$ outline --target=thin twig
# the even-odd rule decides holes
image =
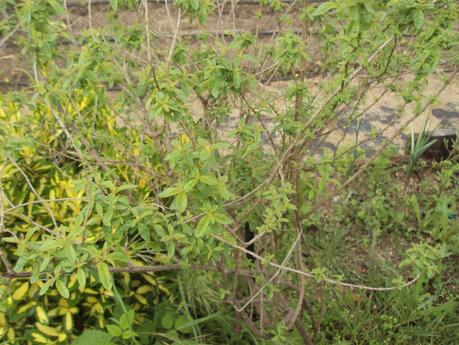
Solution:
[[[69,197],[65,198],[47,199],[45,199],[31,201],[19,204],[5,210],[4,209],[4,213],[8,213],[16,209],[26,206],[30,205],[37,204],[52,202],[71,201],[78,201],[85,200],[84,198],[74,197]],[[0,202],[0,209],[2,205],[0,200]]]
[[[144,4],[145,20],[145,30],[146,34],[147,50],[147,54],[148,60],[151,64],[152,59],[151,52],[150,31],[149,26],[149,20],[148,1],[146,0],[144,0]]]
[[[251,297],[243,306],[239,308],[239,307],[235,306],[235,309],[237,312],[241,312],[256,299],[271,282],[282,272],[282,268],[278,268],[278,269],[270,279],[262,285],[258,291],[254,294]],[[297,237],[289,250],[284,258],[282,262],[282,266],[283,266],[287,263],[298,243],[301,236],[297,236]]]
[[[20,23],[18,23],[13,29],[13,30],[8,33],[0,42],[0,47],[8,41],[16,32],[19,28],[20,27]]]
[[[76,44],[76,42],[75,37],[73,33],[72,26],[69,15],[68,7],[67,2],[67,0],[64,0],[63,3],[63,4],[65,11],[66,20],[68,28],[69,31],[71,36],[71,40],[74,47]]]
[[[92,0],[88,0],[87,8],[88,10],[88,21],[89,27],[90,29],[92,34],[93,29],[92,22]]]
[[[180,29],[181,17],[181,10],[179,7],[177,15],[177,21],[173,37],[171,45],[168,56],[166,62],[166,69],[168,72],[172,61],[172,59],[173,55],[177,41],[178,33]]]
[[[240,246],[232,243],[215,234],[210,235],[219,241],[243,252],[263,262],[270,266],[275,268],[279,268],[285,271],[305,276],[305,277],[317,279],[317,276],[310,272],[303,271],[269,261],[259,255]],[[332,285],[340,286],[346,288],[352,288],[364,290],[375,291],[391,291],[408,287],[415,283],[419,279],[420,275],[418,274],[416,277],[410,280],[406,283],[400,286],[382,287],[374,287],[358,284],[348,283],[339,281],[324,277],[321,277],[320,280],[328,283]]]

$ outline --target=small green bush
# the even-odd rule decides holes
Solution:
[[[7,344],[453,344],[458,335],[457,290],[458,223],[454,218],[459,194],[457,162],[443,163],[409,179],[402,165],[394,163],[388,141],[373,156],[365,157],[358,144],[316,157],[315,147],[341,119],[357,122],[366,112],[361,110],[369,88],[378,86],[403,98],[399,116],[412,103],[415,111],[401,129],[423,113],[435,99],[424,95],[427,77],[435,71],[447,85],[456,74],[440,72],[457,52],[457,1],[329,1],[318,6],[300,4],[293,10],[281,1],[265,1],[281,30],[270,45],[254,34],[202,35],[191,42],[179,34],[184,20],[204,26],[209,15],[218,16],[218,9],[208,0],[175,1],[175,30],[168,44],[151,28],[145,1],[109,1],[110,11],[104,29],[94,23],[77,35],[68,26],[72,10],[57,0],[27,0],[0,2],[2,43],[13,41],[30,68],[30,87],[0,95],[0,341]],[[260,84],[278,76],[294,78],[279,98]],[[315,91],[305,79],[314,61],[320,61],[320,72],[329,74]],[[138,6],[148,21],[128,26],[122,25],[121,14]],[[294,32],[292,22],[301,24],[302,33]]]

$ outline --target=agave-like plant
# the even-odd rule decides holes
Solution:
[[[419,159],[426,151],[430,147],[436,142],[436,139],[429,141],[429,136],[425,133],[426,125],[424,127],[420,133],[415,137],[412,126],[410,129],[410,151],[409,162],[407,170],[408,173],[411,174],[416,166]]]

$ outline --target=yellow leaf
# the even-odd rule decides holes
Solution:
[[[15,332],[13,328],[9,328],[7,335],[8,339],[10,340],[14,340],[15,338]]]
[[[124,283],[127,285],[129,285],[130,281],[130,275],[128,273],[124,272],[122,274]]]
[[[50,289],[46,294],[47,296],[51,296],[53,297],[58,295],[58,291],[55,289]]]
[[[72,330],[73,326],[73,322],[72,315],[70,312],[67,312],[65,315],[65,329],[68,331]]]
[[[140,287],[139,287],[136,292],[136,293],[141,294],[145,294],[154,290],[149,286],[145,285]]]
[[[165,286],[160,284],[158,287],[159,289],[165,293],[165,294],[170,295],[170,293],[169,289]]]
[[[142,275],[145,280],[151,284],[151,285],[156,286],[157,284],[156,280],[154,278],[147,274],[144,274]]]
[[[136,294],[134,296],[140,303],[146,305],[147,303],[147,301],[142,295]]]
[[[98,317],[98,320],[99,326],[101,329],[105,328],[105,319],[102,315]]]
[[[66,302],[68,301],[64,299],[60,299],[58,303],[59,305],[60,306],[64,308],[68,308],[69,306],[68,302]]]
[[[19,308],[17,312],[20,313],[26,312],[26,311],[30,309],[35,305],[37,304],[35,303],[37,302],[33,301]]]
[[[54,189],[51,189],[49,195],[49,199],[51,200],[55,199],[55,196],[56,194]]]
[[[68,282],[67,286],[70,290],[75,284],[77,280],[77,275],[78,274],[74,273],[70,276],[69,283]]]
[[[47,323],[49,322],[48,317],[45,311],[41,306],[37,306],[36,309],[37,316],[38,320],[42,323]]]
[[[101,288],[101,293],[103,296],[107,296],[112,297],[114,296],[113,292],[108,290],[102,290]]]
[[[94,305],[93,309],[95,313],[102,314],[104,313],[104,310],[101,304],[99,303],[98,303]]]
[[[58,310],[61,308],[54,308],[48,311],[48,316],[54,317],[55,316],[58,314]]]
[[[27,200],[31,203],[27,206],[28,216],[31,217],[32,217],[32,214],[33,206],[32,202],[35,201],[36,197],[32,192],[29,192],[29,200]]]
[[[82,100],[79,105],[79,110],[84,110],[82,109],[86,108],[89,103],[89,97],[85,96]]]
[[[4,313],[0,313],[0,326],[2,326],[6,325],[6,318]]]
[[[16,289],[12,296],[12,297],[14,300],[18,300],[22,299],[27,292],[29,288],[29,282],[24,282],[20,287]]]
[[[63,333],[59,333],[58,340],[59,342],[63,342],[67,337],[67,334]]]
[[[54,337],[58,337],[59,335],[59,333],[55,328],[40,324],[41,323],[36,323],[36,326],[38,330],[46,335]]]
[[[89,304],[93,304],[97,303],[98,300],[94,297],[90,296],[89,295],[86,299]]]
[[[189,143],[190,141],[190,139],[187,134],[181,134],[179,138],[180,142],[183,144]]]
[[[107,117],[107,126],[110,134],[114,135],[115,133],[114,129],[115,125],[115,121],[114,121],[113,117]]]
[[[41,343],[48,344],[50,343],[49,339],[48,339],[42,335],[38,333],[32,333],[32,337],[34,338],[36,342]]]
[[[98,293],[98,292],[92,289],[88,288],[87,288],[83,291],[88,294],[92,294],[97,295]]]

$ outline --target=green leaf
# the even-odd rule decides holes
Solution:
[[[198,237],[201,237],[205,235],[209,226],[210,221],[210,217],[207,215],[206,215],[202,217],[197,226],[195,231],[195,235]]]
[[[154,224],[153,226],[156,232],[161,238],[166,236],[166,233],[162,226],[158,224]]]
[[[175,322],[175,330],[185,334],[189,334],[193,332],[193,331],[192,327],[187,326],[188,321],[186,317],[182,315],[181,315],[179,316],[178,316]]]
[[[138,225],[138,229],[139,233],[142,238],[143,239],[148,242],[151,240],[150,228],[146,225],[142,223]]]
[[[370,1],[364,1],[363,4],[365,8],[369,13],[373,14],[377,13],[376,12],[373,7],[373,3]]]
[[[58,248],[62,248],[63,244],[64,245],[63,241],[57,240],[48,240],[44,242],[43,243],[40,247],[40,250],[43,251],[50,251]]]
[[[208,13],[208,11],[206,7],[202,6],[201,8],[200,6],[198,17],[199,15],[199,22],[200,24],[204,24],[206,20]]]
[[[163,198],[172,196],[177,194],[178,192],[179,194],[179,189],[176,187],[170,187],[168,188],[167,188],[159,194],[159,197]]]
[[[124,313],[123,314],[120,319],[120,327],[124,330],[130,329],[133,324],[135,316],[135,313],[133,309],[129,310]]]
[[[213,216],[216,222],[220,224],[229,225],[227,224],[232,224],[232,220],[228,217],[226,215],[217,213],[218,214],[213,214]]]
[[[53,258],[49,256],[45,256],[47,257],[44,257],[42,262],[41,263],[39,267],[39,271],[41,272],[46,270],[47,266],[48,266],[52,259]]]
[[[85,288],[86,284],[86,275],[84,270],[80,268],[77,271],[77,280],[79,285],[79,289],[82,290]]]
[[[110,335],[117,337],[121,336],[123,332],[122,332],[121,328],[116,325],[107,325],[106,327]]]
[[[211,186],[216,185],[218,184],[218,180],[214,176],[208,175],[202,175],[201,177],[200,175],[200,180],[204,183]]]
[[[211,95],[215,98],[217,98],[220,92],[220,83],[217,81],[213,81],[211,85],[211,91],[210,89]]]
[[[414,16],[413,21],[415,28],[419,30],[423,25],[425,20],[424,14],[422,10],[418,9],[415,12]]]
[[[54,280],[52,279],[48,279],[50,280],[47,280],[41,288],[39,292],[40,297],[41,296],[45,294],[49,289],[54,282]]]
[[[117,193],[118,193],[125,190],[134,189],[137,187],[135,184],[124,184],[122,185],[116,189]]]
[[[233,195],[227,188],[224,181],[220,181],[217,188],[218,190],[218,192],[222,198],[226,200],[230,199]]]
[[[121,250],[117,250],[119,251],[113,252],[107,255],[107,259],[114,260],[112,261],[117,262],[128,263],[131,259],[127,253]]]
[[[64,253],[67,259],[73,264],[76,262],[77,258],[77,256],[72,244],[69,243],[64,246]]]
[[[118,0],[110,0],[110,4],[113,10],[116,11],[118,8]]]
[[[60,14],[65,13],[65,9],[64,8],[60,3],[58,0],[48,0],[48,4],[52,7],[57,14]]]
[[[175,243],[172,241],[170,241],[166,243],[167,253],[168,257],[173,257],[173,256],[175,252]]]
[[[67,299],[69,298],[69,291],[67,287],[63,281],[59,280],[57,281],[56,282],[56,287],[61,296]]]
[[[191,179],[191,180],[185,183],[184,187],[184,191],[187,193],[188,193],[193,189],[197,182],[197,179]]]
[[[166,311],[163,315],[161,319],[161,323],[162,327],[168,330],[172,328],[174,324],[174,318],[172,312],[168,311]]]
[[[186,196],[185,192],[181,192],[176,196],[175,201],[175,209],[180,212],[184,212],[187,206],[187,194]]]
[[[312,13],[313,18],[314,17],[320,16],[331,10],[336,8],[337,6],[335,2],[326,2],[322,4]]]
[[[191,6],[193,9],[194,10],[198,10],[199,8],[199,0],[191,0]]]
[[[188,322],[183,316],[179,316],[176,318],[175,325],[175,330],[185,333],[189,333],[192,329],[200,324],[204,323],[216,318],[217,316],[221,314],[221,311],[213,314],[208,315],[198,319],[190,319]]]
[[[135,337],[137,335],[134,331],[130,330],[126,330],[128,331],[123,332],[122,337],[124,339],[129,339]]]
[[[89,345],[87,344],[96,345],[112,345],[114,344],[110,341],[113,339],[113,336],[105,332],[98,330],[86,330],[71,343],[71,345]]]
[[[123,314],[120,319],[120,328],[123,330],[129,329],[130,326],[124,314]]]
[[[97,269],[100,281],[105,289],[110,290],[112,289],[113,283],[112,276],[110,272],[107,264],[103,262],[99,262],[97,265]]]
[[[130,310],[126,312],[120,317],[119,324],[122,330],[126,330],[131,328],[132,324],[133,324],[135,315],[133,310]]]

